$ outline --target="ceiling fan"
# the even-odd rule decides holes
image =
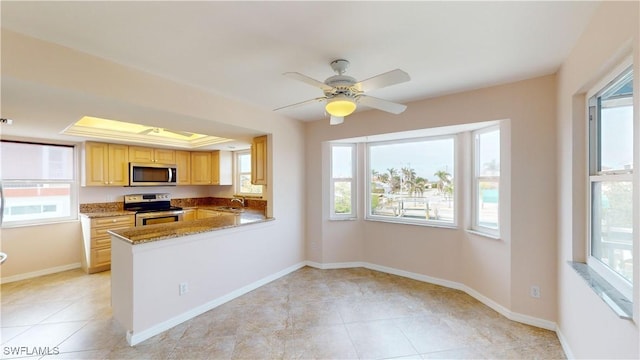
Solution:
[[[348,60],[338,59],[331,62],[330,66],[338,74],[328,78],[323,82],[319,81],[297,72],[287,72],[283,74],[288,77],[319,88],[323,91],[324,96],[289,105],[275,109],[274,111],[300,106],[316,102],[326,102],[325,111],[331,115],[330,124],[335,125],[343,123],[344,117],[349,115],[355,111],[358,104],[395,114],[400,114],[406,109],[406,105],[401,104],[366,95],[364,92],[409,81],[410,76],[399,68],[358,82],[354,77],[343,75],[350,64]]]

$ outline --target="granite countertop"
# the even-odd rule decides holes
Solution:
[[[79,215],[84,216],[90,218],[111,217],[114,216],[131,215],[135,215],[135,211],[117,210],[110,210],[106,211],[99,211],[83,212]]]
[[[242,213],[237,213],[227,212],[220,216],[213,217],[189,221],[184,221],[136,227],[120,230],[112,230],[108,232],[124,241],[128,242],[134,245],[179,237],[201,233],[237,227],[274,220],[274,218],[266,218],[262,210],[245,209]],[[210,208],[215,210],[215,205]]]

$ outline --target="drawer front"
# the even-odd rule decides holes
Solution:
[[[91,266],[93,267],[110,264],[111,258],[111,249],[109,248],[106,248],[102,249],[94,249],[92,250],[91,259]]]
[[[126,215],[124,216],[120,216],[108,217],[98,218],[92,219],[92,227],[100,227],[107,226],[110,230],[109,226],[114,225],[129,224],[133,227],[134,221],[134,215]]]
[[[130,224],[123,224],[125,225],[120,224],[112,226],[98,227],[92,227],[91,230],[91,237],[92,239],[103,238],[110,239],[110,234],[108,234],[109,229],[110,230],[117,230],[126,229],[134,226],[133,222]]]

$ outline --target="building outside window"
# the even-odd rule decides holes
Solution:
[[[367,219],[416,224],[455,226],[455,195],[454,180],[455,136],[433,137],[368,143],[367,147],[368,201]]]
[[[1,173],[2,217],[2,223],[3,227],[49,223],[77,219],[77,186],[74,163],[74,147],[72,146],[3,141],[0,144]]]
[[[633,103],[633,74],[629,64],[627,69],[614,74],[604,81],[610,80],[606,84],[595,89],[588,95],[589,117],[589,187],[590,191],[589,202],[590,206],[589,217],[590,221],[589,236],[590,241],[588,263],[590,267],[596,271],[630,299],[632,299],[633,269],[633,224],[638,221],[633,215],[633,162],[634,146],[637,152],[638,144],[634,144]]]
[[[500,131],[498,127],[491,127],[473,132],[473,185],[472,230],[499,237],[500,162]]]
[[[250,149],[245,151],[239,151],[235,153],[236,167],[236,194],[240,195],[257,196],[262,195],[263,189],[263,185],[253,185],[251,182],[251,153]]]
[[[330,219],[351,219],[356,218],[356,183],[355,179],[356,169],[356,144],[330,144],[331,155],[330,194]]]

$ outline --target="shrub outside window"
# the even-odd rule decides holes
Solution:
[[[633,229],[635,221],[633,217],[633,161],[634,145],[633,102],[633,72],[628,68],[589,98],[589,175],[590,203],[589,250],[588,265],[632,300],[633,268]]]
[[[330,144],[331,154],[330,211],[330,219],[349,219],[356,218],[356,185],[355,181],[356,157],[356,144]]]
[[[455,226],[455,199],[454,178],[455,136],[445,136],[370,143],[367,144],[368,202],[367,219],[425,225]]]
[[[2,201],[2,227],[50,223],[77,219],[77,187],[74,168],[74,147],[70,146],[3,141],[0,144],[0,157],[2,161],[1,173],[2,177],[1,189]]]

